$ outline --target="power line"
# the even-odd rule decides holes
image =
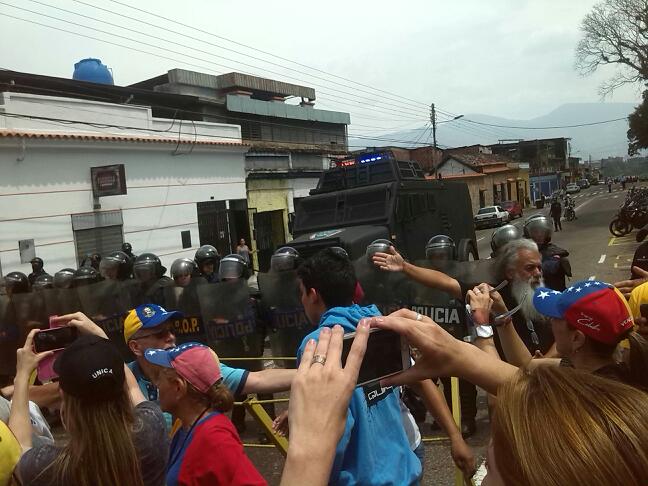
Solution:
[[[490,124],[482,122],[478,122],[473,120],[467,119],[463,119],[467,122],[473,123],[475,124],[488,126],[513,129],[536,130],[556,129],[569,128],[575,128],[580,127],[597,125],[610,123],[619,121],[623,120],[627,120],[627,117],[621,117],[621,118],[585,123],[571,125],[555,126],[535,127],[513,126]]]
[[[236,71],[255,76],[258,74],[242,71],[233,67],[212,61],[185,53],[139,40],[75,22],[17,6],[4,2],[0,2],[0,4],[9,6],[15,9],[30,13],[86,29],[140,44],[167,52],[186,57],[227,69]],[[185,48],[190,49],[250,67],[264,71],[264,69],[244,62],[235,60],[214,54],[156,36],[139,32],[108,22],[81,14],[77,14],[57,7],[49,6],[64,11],[99,22],[150,37],[157,40],[177,45]],[[417,115],[408,108],[404,108],[405,111],[398,109],[387,108],[380,106],[381,110],[373,109],[375,111],[384,113],[386,111],[402,115],[413,116]],[[367,104],[357,100],[336,95],[320,90],[320,93],[363,106],[367,106]],[[365,98],[359,98],[374,104],[380,104],[401,108],[400,106]],[[55,27],[33,21],[11,16],[3,13],[3,15],[51,28]],[[63,29],[57,29],[65,32],[86,37],[103,42],[104,40],[75,32],[71,32]],[[353,93],[349,93],[344,91],[331,88],[332,90],[353,96]],[[284,74],[273,71],[265,70],[267,72],[281,76],[285,76]],[[139,50],[152,56],[157,54]],[[322,86],[313,83],[309,83],[315,86]],[[176,62],[183,62],[178,60],[172,59]],[[337,102],[340,104],[347,104],[349,103]],[[296,79],[300,83],[304,81]],[[288,76],[289,79],[295,79],[291,77]]]

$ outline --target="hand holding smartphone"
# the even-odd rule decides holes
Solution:
[[[357,386],[379,381],[384,378],[408,369],[411,365],[411,358],[408,344],[403,337],[393,331],[377,329],[371,329],[368,338],[366,351],[359,372]],[[346,366],[346,361],[356,332],[352,332],[344,335],[342,354],[342,366]]]
[[[55,351],[52,355],[45,358],[38,364],[38,378],[41,383],[47,383],[55,380],[58,376],[53,367],[54,363],[61,351],[79,337],[77,328],[58,324],[56,322],[56,316],[50,316],[49,322],[50,324],[50,329],[42,330],[35,335],[33,341],[33,348],[36,353],[47,351]]]

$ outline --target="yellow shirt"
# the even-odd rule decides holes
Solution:
[[[642,304],[648,304],[648,282],[647,282],[638,286],[631,292],[628,304],[630,308],[631,314],[635,319],[641,317],[641,313],[640,309]],[[629,349],[629,343],[627,339],[624,339],[620,344],[624,349]],[[634,329],[638,329],[636,323]]]
[[[0,486],[6,486],[10,484],[14,468],[19,460],[21,453],[21,447],[11,431],[5,423],[0,420]]]

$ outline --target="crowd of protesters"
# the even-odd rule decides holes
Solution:
[[[289,447],[282,478],[282,485],[421,484],[423,466],[420,433],[403,400],[401,386],[410,384],[451,437],[461,437],[433,378],[456,376],[489,392],[491,409],[491,439],[486,462],[488,474],[482,485],[648,484],[648,325],[641,306],[648,303],[648,279],[642,278],[611,284],[598,281],[564,282],[572,273],[565,253],[549,247],[550,237],[537,235],[537,222],[529,222],[525,237],[515,233],[494,250],[497,288],[487,283],[469,286],[439,269],[421,268],[408,263],[394,246],[371,255],[372,264],[386,272],[400,272],[413,281],[442,290],[466,303],[472,325],[471,339],[458,339],[428,317],[404,308],[383,317],[375,305],[358,305],[358,281],[353,265],[344,251],[326,248],[302,262],[297,269],[301,306],[314,329],[296,350],[298,369],[243,370],[225,365],[213,348],[198,342],[176,343],[171,320],[178,315],[155,302],[156,290],[148,293],[152,300],[131,310],[123,322],[123,343],[136,359],[128,364],[104,330],[81,312],[55,317],[53,324],[75,328],[79,337],[61,351],[35,352],[34,341],[40,329],[31,329],[17,349],[13,385],[3,388],[0,428],[0,484],[49,485],[254,485],[267,483],[246,454],[237,430],[228,417],[236,394],[290,391],[288,421]],[[375,383],[356,386],[371,327],[400,333],[417,352],[413,367]],[[88,258],[88,269],[97,266],[105,278],[130,278],[136,259],[129,245],[118,259]],[[229,277],[219,272],[217,256],[212,254],[198,264],[178,264],[177,279],[189,270],[210,282]],[[38,406],[58,408],[67,439],[57,444]],[[473,475],[477,464],[463,440],[453,443],[453,458],[467,476]],[[50,384],[33,383],[35,369],[49,360],[58,378]],[[43,260],[35,259],[25,285],[34,286],[45,279]],[[249,264],[250,251],[242,240],[231,264]],[[341,358],[344,333],[356,333],[344,366]],[[128,266],[100,264],[105,260],[123,262]],[[13,282],[6,287],[9,296],[18,289]],[[563,275],[546,283],[542,275]]]

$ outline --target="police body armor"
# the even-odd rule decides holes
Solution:
[[[257,277],[261,298],[263,313],[269,327],[271,348],[273,356],[282,356],[289,357],[296,356],[296,352],[304,337],[315,328],[308,320],[302,306],[299,291],[299,286],[296,271],[292,270],[284,271],[271,271],[267,273],[259,273]],[[280,360],[279,365],[285,368],[296,368],[296,360]]]
[[[183,287],[175,285],[173,286],[164,287],[165,310],[176,310],[182,312],[182,317],[174,319],[172,321],[177,344],[194,341],[207,344],[207,338],[203,324],[200,300],[198,293],[198,287],[207,283],[202,277],[194,276],[188,286]]]
[[[228,281],[198,286],[197,289],[207,343],[225,363],[229,357],[262,357],[265,334],[265,330],[258,318],[257,302],[251,297],[247,283],[243,278],[232,281]],[[262,363],[259,359],[248,361],[235,361],[228,363],[233,366],[250,370],[262,369]]]
[[[364,293],[364,300],[361,304],[366,305],[375,304],[383,315],[387,315],[401,308],[407,307],[409,296],[411,281],[402,273],[389,272],[381,270],[372,263],[364,255],[353,262],[357,279],[361,286]]]

